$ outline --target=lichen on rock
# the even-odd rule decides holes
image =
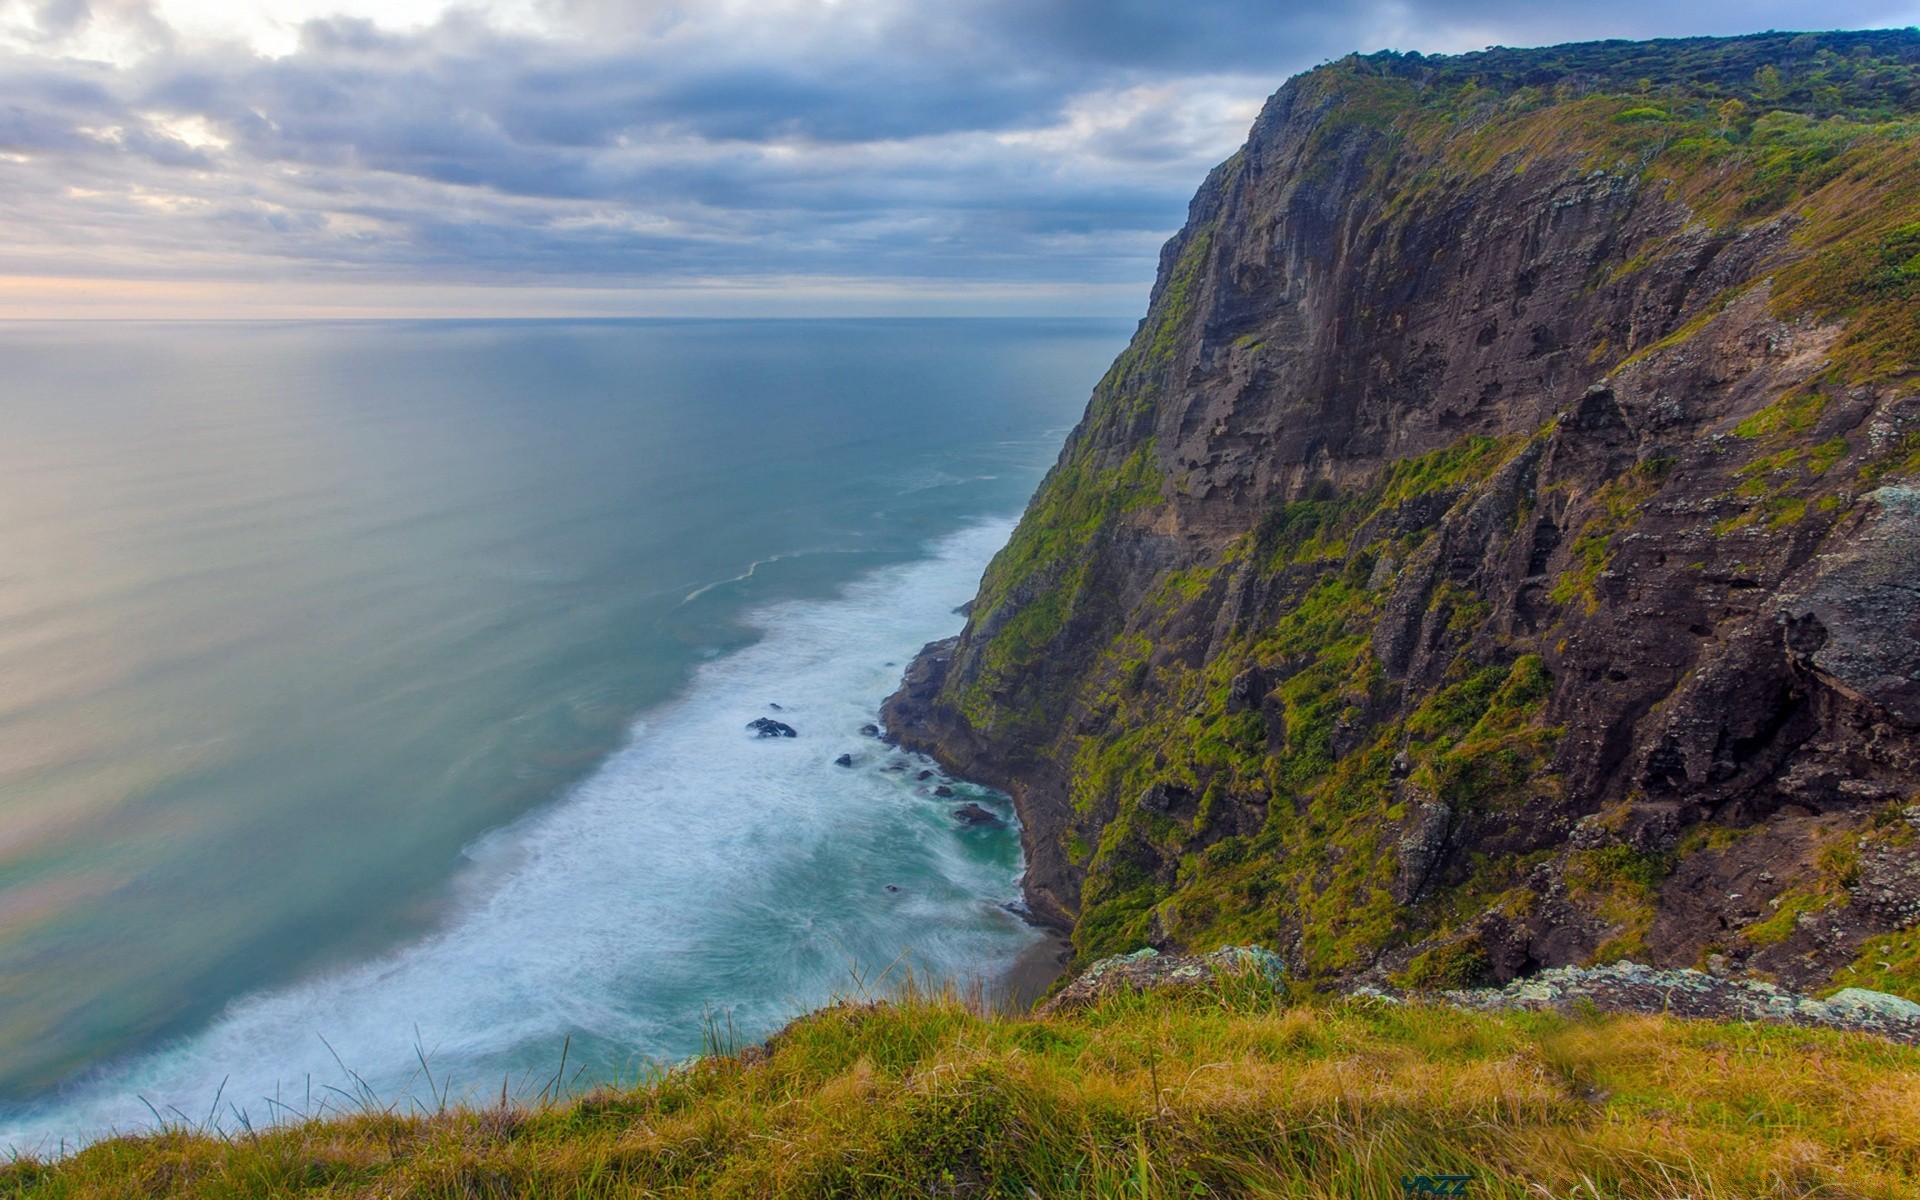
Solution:
[[[1284,964],[1270,951],[1260,946],[1231,946],[1202,955],[1164,954],[1150,947],[1102,959],[1085,968],[1039,1008],[1042,1015],[1086,1006],[1118,993],[1205,986],[1223,978],[1257,977],[1269,983],[1278,983],[1285,974]]]

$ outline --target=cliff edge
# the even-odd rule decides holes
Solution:
[[[1013,793],[1024,820],[1033,910],[1072,929],[1081,961],[1143,945],[1199,951],[1250,941],[1279,947],[1296,977],[1435,987],[1503,982],[1543,967],[1617,961],[1759,973],[1798,988],[1856,985],[1920,998],[1920,170],[1920,35],[1912,30],[1582,45],[1446,57],[1358,55],[1293,78],[1270,99],[1242,149],[1209,176],[1163,255],[1148,312],[984,580],[960,638],[928,648],[885,713],[892,736]]]

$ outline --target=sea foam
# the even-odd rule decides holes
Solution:
[[[1012,914],[1021,863],[1014,829],[960,829],[950,811],[965,799],[981,800],[1011,818],[1003,797],[961,785],[957,799],[934,798],[924,762],[889,771],[905,757],[860,732],[920,644],[954,631],[953,605],[966,597],[1011,526],[996,520],[941,539],[924,560],[872,573],[829,600],[772,605],[749,615],[761,636],[751,647],[702,665],[679,699],[643,715],[624,748],[564,798],[470,845],[448,918],[438,932],[375,959],[234,1001],[200,1034],[94,1072],[29,1110],[0,1114],[0,1145],[42,1154],[165,1121],[233,1127],[376,1102],[407,1107],[536,1093],[556,1079],[572,1086],[633,1075],[643,1065],[696,1054],[713,1031],[756,1040],[800,1012],[910,966],[937,977],[991,979],[1039,936]],[[752,737],[745,722],[769,714],[798,728],[796,739]]]

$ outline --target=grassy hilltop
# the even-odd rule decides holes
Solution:
[[[185,1131],[105,1142],[59,1164],[0,1167],[0,1196],[44,1198],[222,1197],[801,1196],[1402,1197],[1402,1174],[1469,1174],[1468,1195],[1486,1197],[1899,1197],[1920,1194],[1920,1050],[1859,1036],[1647,1017],[1494,1016],[1370,1001],[1297,1004],[1258,976],[1228,977],[1201,991],[1120,995],[1078,1013],[1040,1018],[983,1018],[949,996],[910,995],[889,1003],[840,1005],[798,1020],[764,1050],[710,1057],[644,1085],[538,1109],[411,1114],[372,1112],[220,1137]]]

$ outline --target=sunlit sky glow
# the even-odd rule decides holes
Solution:
[[[1722,0],[1561,4],[1518,0],[1378,0],[1342,5],[1281,0],[524,0],[458,4],[424,0],[0,0],[0,317],[125,317],[915,313],[1138,313],[1158,250],[1205,170],[1238,146],[1261,101],[1289,74],[1352,49],[1438,52],[1583,39],[1903,25],[1920,20],[1920,0]]]

